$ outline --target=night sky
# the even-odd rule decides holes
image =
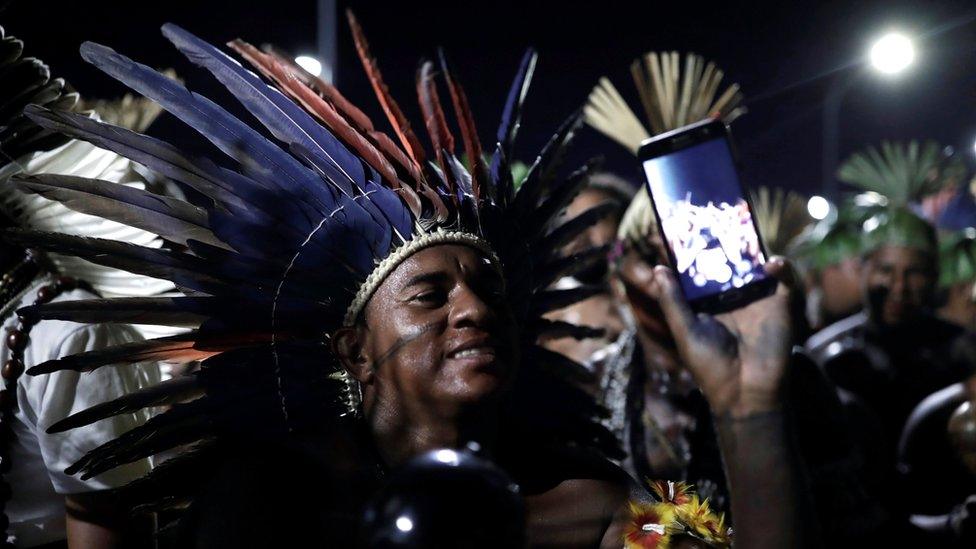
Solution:
[[[733,125],[749,184],[779,185],[813,194],[821,182],[821,109],[824,93],[833,78],[858,78],[842,103],[840,156],[883,139],[932,138],[954,147],[971,167],[976,167],[976,5],[970,1],[878,1],[799,3],[726,2],[716,7],[700,2],[523,2],[339,2],[356,10],[392,91],[418,126],[413,76],[421,56],[435,56],[438,45],[446,48],[469,95],[485,142],[493,135],[507,88],[524,48],[531,45],[540,50],[540,61],[524,114],[520,159],[529,160],[560,121],[582,103],[599,76],[607,74],[640,114],[628,67],[633,58],[648,50],[694,51],[718,63],[728,77],[742,86],[750,112]],[[216,44],[239,36],[253,43],[270,42],[297,53],[315,50],[315,0],[262,2],[48,2],[13,0],[0,15],[0,26],[26,41],[29,54],[41,58],[88,96],[111,97],[120,95],[124,88],[83,62],[76,51],[83,39],[101,42],[151,66],[175,67],[191,88],[210,94],[217,88],[173,49],[157,30],[163,22],[172,21]],[[917,65],[897,79],[880,78],[857,64],[875,35],[892,27],[920,37]],[[357,61],[344,19],[339,21],[338,87],[378,122],[383,119]],[[587,128],[569,160],[576,164],[595,154],[606,155],[608,167],[635,182],[641,178],[637,161],[615,144]],[[169,137],[183,134],[177,121],[163,119],[152,131]]]

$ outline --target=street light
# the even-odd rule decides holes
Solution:
[[[877,70],[886,74],[896,74],[901,72],[911,65],[914,60],[915,52],[913,43],[907,36],[892,31],[878,39],[871,48],[869,56],[872,66]]]
[[[815,195],[808,200],[807,207],[808,212],[811,217],[817,221],[824,219],[829,215],[831,206],[829,202],[821,196]]]
[[[314,57],[305,55],[300,55],[295,58],[296,63],[312,75],[317,77],[321,75],[322,71],[322,63]]]
[[[859,72],[847,77],[842,76],[835,77],[825,95],[822,113],[823,117],[822,164],[822,190],[829,199],[836,199],[837,189],[835,171],[839,161],[839,123],[841,103],[843,98],[854,85],[861,73]],[[905,35],[895,32],[889,32],[875,41],[869,51],[868,59],[872,67],[879,72],[888,75],[894,75],[907,69],[915,60],[915,50],[912,40]]]

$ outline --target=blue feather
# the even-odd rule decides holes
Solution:
[[[957,231],[976,226],[976,199],[965,188],[957,191],[956,196],[952,198],[938,218],[935,223],[938,228],[946,230]]]
[[[207,98],[189,91],[182,85],[146,66],[135,62],[107,47],[86,41],[81,47],[82,57],[104,72],[124,83],[134,90],[155,101],[166,110],[192,127],[226,154],[240,163],[245,172],[255,180],[264,183],[268,190],[278,188],[298,199],[293,201],[304,213],[307,222],[314,225],[323,214],[327,214],[327,206],[316,212],[305,198],[309,198],[309,189],[317,187],[326,188],[318,176],[256,131]]]
[[[162,28],[163,33],[191,62],[208,70],[279,140],[289,145],[299,143],[311,152],[310,158],[318,169],[330,175],[333,182],[342,192],[349,196],[353,195],[352,184],[362,187],[366,181],[362,163],[358,157],[354,155],[329,131],[315,121],[308,113],[226,54],[215,47],[176,25],[167,22]]]
[[[503,204],[507,204],[514,192],[509,164],[512,160],[514,140],[520,125],[521,109],[532,79],[538,54],[530,48],[524,54],[518,71],[510,88],[496,135],[496,147],[490,166],[490,179],[497,188],[491,191]]]
[[[534,71],[537,59],[537,53],[530,47],[524,54],[518,71],[512,84],[504,107],[500,124],[496,134],[497,142],[502,144],[507,154],[511,154],[511,147],[520,124],[521,108],[528,91]]]
[[[373,181],[368,181],[365,189],[366,195],[371,203],[375,204],[403,240],[410,240],[413,230],[413,220],[409,210],[395,192],[388,188]]]
[[[234,171],[218,166],[207,158],[190,158],[166,142],[119,127],[100,122],[79,114],[62,111],[55,111],[32,105],[25,109],[25,115],[42,127],[55,130],[134,160],[167,177],[185,184],[214,201],[217,210],[225,210],[241,223],[273,227],[282,232],[289,227],[304,236],[311,228],[306,224],[300,224],[301,213],[292,206],[267,199],[268,195],[263,186],[253,180]],[[275,205],[278,225],[269,216],[271,203]],[[265,194],[261,197],[256,197],[252,194],[262,190]]]

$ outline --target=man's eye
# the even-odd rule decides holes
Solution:
[[[442,302],[444,298],[443,292],[436,290],[432,290],[430,291],[426,291],[415,295],[413,299],[414,301],[426,304],[430,304]]]

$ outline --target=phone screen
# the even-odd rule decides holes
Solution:
[[[724,137],[698,143],[645,161],[643,166],[665,241],[672,251],[675,269],[687,299],[692,300],[717,294],[766,278],[764,256],[749,204],[746,200],[729,145]]]

